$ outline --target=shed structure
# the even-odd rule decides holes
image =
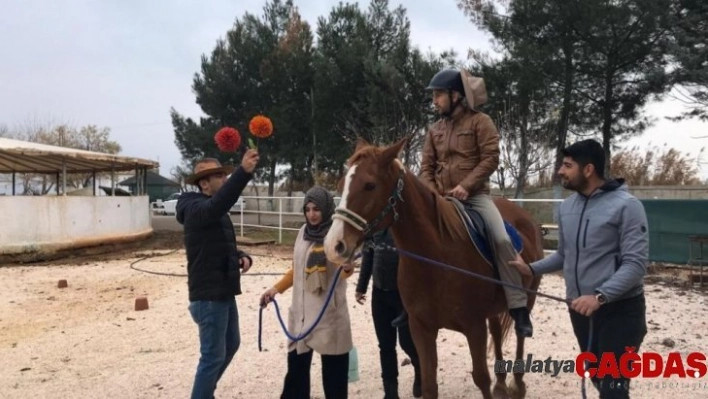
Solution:
[[[42,254],[77,248],[131,241],[145,238],[152,234],[151,218],[146,187],[147,170],[159,167],[156,161],[132,157],[81,150],[5,138],[0,138],[0,175],[10,175],[11,195],[0,196],[0,206],[5,212],[0,212],[0,262],[9,256],[21,254]],[[56,181],[56,195],[18,195],[16,190],[18,175],[51,175]],[[72,174],[90,174],[93,186],[87,195],[67,195],[67,176]],[[135,171],[136,191],[128,196],[116,186],[116,173]],[[97,174],[110,173],[111,179],[110,189],[97,186]],[[104,192],[108,195],[98,195]]]

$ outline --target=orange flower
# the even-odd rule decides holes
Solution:
[[[272,134],[273,130],[273,125],[270,119],[262,115],[257,115],[250,120],[249,126],[249,130],[255,137],[262,138],[267,138]]]

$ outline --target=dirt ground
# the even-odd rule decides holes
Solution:
[[[188,398],[198,357],[197,329],[188,312],[184,254],[179,233],[160,233],[137,248],[101,255],[80,255],[50,262],[0,267],[0,394],[1,398]],[[238,297],[242,343],[239,352],[219,384],[216,395],[220,398],[278,398],[286,369],[285,338],[272,305],[263,312],[263,352],[258,351],[258,298],[289,266],[289,248],[270,246],[247,248],[254,255],[255,265],[242,279],[244,294]],[[695,351],[708,352],[705,292],[689,288],[683,271],[658,266],[647,279],[649,333],[641,350],[666,354],[675,350],[683,354]],[[573,360],[579,351],[564,306],[541,297],[533,314],[536,335],[526,343],[526,350],[536,360]],[[362,306],[353,301],[356,273],[349,281],[349,304],[359,361],[359,380],[350,384],[350,398],[382,398],[378,353],[369,303]],[[471,378],[471,361],[464,336],[442,330],[438,338],[440,398],[480,398]],[[638,379],[633,382],[632,397],[653,398],[708,398],[708,376],[700,379]],[[573,373],[530,373],[525,376],[529,398],[559,398],[580,397],[582,381]],[[561,297],[564,291],[562,278],[553,275],[544,277],[540,291]],[[412,366],[400,367],[401,398],[411,398]],[[315,356],[312,372],[313,398],[322,398],[320,360]],[[143,311],[134,311],[134,300],[141,296],[148,297],[150,309]],[[165,274],[153,274],[131,268],[131,262],[151,254],[166,254],[149,258],[135,264],[135,268]],[[278,298],[281,311],[286,314],[290,299],[287,293]],[[511,340],[505,346],[505,359],[511,359],[513,346]],[[56,282],[66,278],[69,287],[59,289]],[[588,386],[588,398],[597,398],[596,390]],[[399,350],[399,363],[405,363],[405,356]]]

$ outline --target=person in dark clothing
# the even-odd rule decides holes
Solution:
[[[241,166],[234,171],[233,167],[221,165],[218,160],[211,158],[201,160],[195,166],[194,174],[187,178],[186,182],[197,186],[200,192],[186,192],[179,197],[176,207],[176,220],[184,226],[184,243],[186,248],[189,300],[189,310],[193,320],[198,325],[201,354],[191,394],[191,399],[212,399],[218,382],[240,346],[240,331],[235,297],[241,294],[240,274],[249,270],[252,264],[251,257],[236,247],[236,238],[229,212],[250,180],[259,158],[256,151],[248,150],[243,157]]]
[[[570,308],[570,320],[581,351],[591,351],[599,360],[603,353],[614,353],[619,360],[627,347],[633,347],[637,353],[647,333],[646,306],[643,281],[648,263],[649,241],[647,217],[641,202],[629,192],[623,179],[605,179],[605,155],[601,144],[594,140],[583,140],[563,149],[564,158],[559,172],[564,188],[577,192],[563,201],[559,214],[559,238],[557,252],[528,266],[520,257],[511,263],[524,275],[538,275],[563,270],[566,287],[566,297],[572,301]],[[629,379],[608,374],[603,379],[593,378],[593,384],[600,393],[600,398],[629,398]],[[592,339],[588,336],[592,325]]]
[[[414,368],[413,397],[422,397],[419,360],[407,323],[397,327],[392,326],[392,321],[401,314],[404,308],[397,287],[398,264],[399,260],[396,252],[386,249],[374,249],[372,245],[367,245],[362,252],[362,260],[359,278],[355,294],[357,302],[363,304],[371,276],[373,276],[372,299],[371,303],[374,326],[379,344],[383,385],[385,394],[384,399],[398,399],[398,365],[396,347],[397,332],[400,346],[408,355]],[[373,241],[394,246],[393,238],[387,229],[374,235]]]

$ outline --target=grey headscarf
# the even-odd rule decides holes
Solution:
[[[310,202],[314,203],[320,210],[322,214],[322,221],[318,226],[312,225],[308,222],[305,229],[304,236],[306,240],[319,243],[323,243],[325,237],[332,223],[332,218],[335,207],[334,198],[327,190],[319,186],[315,186],[306,192],[303,207],[303,213],[305,213],[305,206]]]

